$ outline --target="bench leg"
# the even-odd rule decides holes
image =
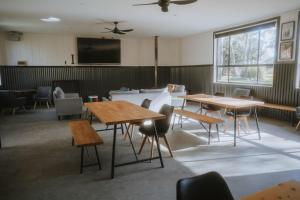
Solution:
[[[211,124],[209,124],[209,131],[208,144],[210,144],[211,132]]]
[[[94,146],[97,160],[99,168],[100,171],[101,169],[101,165],[98,152],[97,147],[96,145]]]
[[[219,125],[217,123],[216,126],[218,139],[219,143],[220,142],[219,129]]]
[[[74,138],[72,136],[72,146],[74,146]]]
[[[81,157],[80,170],[80,174],[82,174],[83,170],[83,166],[84,152],[84,148],[82,145],[81,150]]]

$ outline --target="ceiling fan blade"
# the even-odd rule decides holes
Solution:
[[[159,4],[159,2],[154,2],[152,3],[139,4],[133,4],[133,6],[137,6],[148,5],[152,5]]]
[[[112,31],[112,29],[106,28],[104,29],[111,31]]]
[[[109,32],[99,32],[102,33],[111,33],[111,31],[107,31]]]
[[[119,31],[123,32],[130,32],[134,30],[135,29],[126,29],[122,30]]]
[[[117,32],[115,33],[117,34],[126,34],[126,33],[119,31]]]
[[[170,1],[170,3],[178,5],[183,5],[190,4],[198,1],[196,0],[181,0],[179,1]]]

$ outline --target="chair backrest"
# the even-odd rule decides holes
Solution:
[[[229,188],[226,183],[222,176],[216,172],[210,172],[202,175],[189,178],[180,179],[177,183],[177,200],[234,200]]]
[[[165,118],[160,120],[156,120],[155,123],[157,130],[159,134],[163,134],[167,133],[170,126],[172,116],[174,108],[174,106],[169,106],[171,105],[164,104],[161,108],[159,112],[159,113],[164,115],[167,117]]]
[[[215,96],[224,97],[225,96],[224,93],[221,92],[217,92],[213,95]]]
[[[250,89],[236,88],[235,88],[232,94],[232,97],[245,97],[250,96],[251,89],[250,91]]]
[[[300,107],[298,107],[300,106],[296,107],[296,116],[299,120],[300,116]]]
[[[65,95],[63,90],[59,87],[56,87],[54,91],[53,92],[53,100],[59,99],[63,99]]]
[[[37,88],[37,95],[36,95],[37,97],[46,98],[50,98],[51,94],[51,90],[52,90],[51,86],[41,86]]]
[[[148,109],[149,109],[151,102],[151,100],[149,99],[144,99],[141,105],[141,107]]]

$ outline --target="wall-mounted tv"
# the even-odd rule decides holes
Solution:
[[[87,38],[77,38],[78,59],[78,63],[81,64],[120,64],[121,50],[120,40],[116,39],[109,39]]]

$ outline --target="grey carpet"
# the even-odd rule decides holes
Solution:
[[[174,153],[174,158],[170,158],[167,151],[162,143],[165,168],[161,168],[158,160],[146,163],[132,165],[115,169],[115,179],[109,179],[110,171],[112,140],[111,132],[102,133],[105,143],[98,147],[103,170],[99,171],[97,166],[84,169],[84,173],[79,175],[80,149],[71,145],[71,138],[68,126],[68,122],[71,118],[60,121],[56,119],[54,110],[45,110],[41,109],[36,111],[19,112],[14,116],[7,115],[1,117],[0,131],[3,147],[0,151],[0,199],[98,199],[110,200],[116,199],[121,200],[125,199],[136,200],[142,199],[147,200],[176,200],[176,183],[178,179],[196,175],[211,171],[217,171],[224,176],[236,199],[271,185],[291,179],[300,180],[300,138],[297,132],[288,123],[267,119],[261,119],[262,141],[258,141],[253,120],[251,124],[251,129],[248,133],[242,132],[238,140],[237,147],[233,147],[232,130],[221,134],[221,142],[217,142],[216,134],[213,134],[212,144],[207,146],[207,135],[197,123],[189,120],[185,121],[183,129],[176,126],[174,130],[168,133],[168,138]],[[120,133],[118,133],[116,158],[117,162],[129,161],[134,159],[130,145],[128,141],[124,141]],[[95,162],[94,152],[91,147],[86,162]],[[137,150],[141,142],[140,135],[135,135],[134,142]],[[145,148],[141,157],[149,156],[149,143]],[[103,126],[95,121],[94,127],[99,128]]]

